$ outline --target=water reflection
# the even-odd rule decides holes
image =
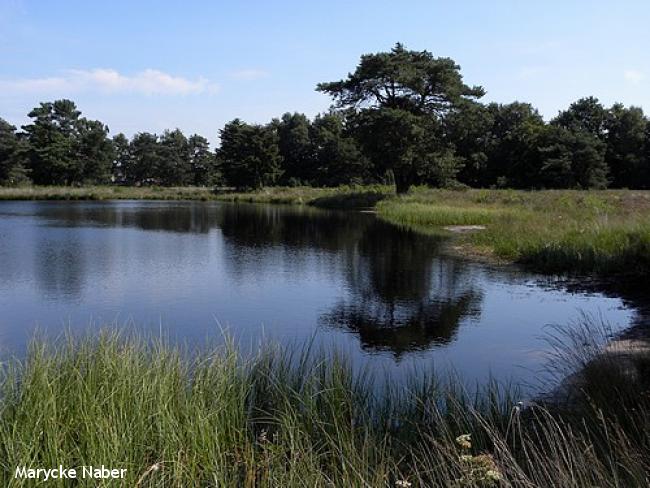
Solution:
[[[358,243],[372,220],[372,216],[331,211],[320,211],[309,208],[296,209],[284,207],[262,206],[229,206],[224,208],[220,214],[219,226],[223,237],[224,251],[227,258],[224,264],[229,276],[238,283],[255,281],[265,276],[284,276],[289,280],[309,279],[309,275],[316,273],[329,276],[333,280],[337,280],[357,252]]]
[[[202,204],[198,202],[148,202],[144,205],[131,205],[127,204],[111,206],[107,208],[106,204],[98,202],[69,202],[63,203],[53,202],[39,209],[39,216],[49,221],[49,225],[64,227],[100,226],[113,227],[132,227],[147,231],[161,231],[185,233],[206,233],[217,224],[219,213],[218,207]]]
[[[391,350],[397,358],[410,351],[427,349],[434,345],[442,345],[451,341],[462,319],[480,316],[481,292],[475,289],[471,276],[457,261],[433,259],[441,243],[439,239],[419,235],[407,230],[393,233],[387,224],[374,220],[365,229],[359,240],[357,255],[348,255],[346,266],[346,275],[351,292],[348,298],[337,303],[332,310],[320,317],[320,323],[332,327],[339,327],[358,334],[363,348],[370,350]]]
[[[440,240],[403,229],[399,230],[368,215],[317,211],[289,212],[283,207],[230,207],[223,210],[220,225],[230,257],[230,271],[246,281],[269,271],[280,263],[285,270],[296,273],[307,264],[303,258],[309,253],[295,253],[296,248],[332,252],[328,264],[346,278],[347,296],[318,318],[322,326],[340,328],[357,334],[364,349],[389,350],[398,356],[410,351],[429,349],[432,345],[449,343],[463,318],[480,316],[481,293],[473,289],[471,277],[458,262],[432,259],[438,252]],[[275,253],[275,259],[268,260],[269,253]]]
[[[568,292],[554,280],[543,283],[536,277],[514,270],[494,270],[441,255],[442,241],[390,225],[369,214],[318,210],[313,208],[195,202],[1,202],[0,215],[0,345],[21,344],[35,324],[57,327],[68,319],[82,325],[93,319],[133,318],[134,324],[151,324],[157,331],[162,323],[174,329],[180,339],[205,340],[207,330],[215,330],[214,319],[229,326],[235,336],[253,340],[261,336],[261,324],[266,324],[266,333],[281,341],[308,341],[316,334],[340,345],[352,345],[360,359],[394,367],[446,355],[473,378],[496,370],[509,374],[515,366],[533,366],[540,358],[530,353],[538,347],[545,324],[566,323],[581,310],[603,314],[606,319],[622,325],[630,323],[632,312],[619,301],[597,293]]]
[[[220,212],[219,226],[229,245],[234,248],[248,250],[252,248],[265,249],[280,246],[287,248],[321,250],[335,252],[353,247],[359,241],[374,218],[368,214],[318,210],[311,208],[296,208],[277,206],[232,205],[223,207]]]
[[[81,297],[85,280],[85,251],[79,239],[66,239],[64,245],[58,240],[37,237],[40,242],[36,249],[35,263],[36,281],[46,298],[51,299],[58,299],[63,298],[75,300]]]

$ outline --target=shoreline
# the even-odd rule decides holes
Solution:
[[[641,281],[650,275],[650,190],[541,190],[537,191],[468,189],[454,190],[415,188],[407,195],[393,195],[391,186],[369,186],[326,188],[298,187],[271,187],[252,192],[236,192],[205,187],[150,187],[96,186],[75,188],[59,187],[38,187],[0,188],[0,200],[117,200],[218,201],[275,204],[306,205],[324,209],[361,210],[374,213],[382,220],[420,232],[451,236],[451,249],[461,257],[494,263],[512,263],[546,274],[574,274],[596,276],[623,276]],[[449,228],[473,229],[468,232],[455,232]]]

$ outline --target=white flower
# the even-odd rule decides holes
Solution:
[[[499,481],[501,478],[501,474],[499,471],[493,470],[488,470],[485,474],[488,479],[495,481]]]
[[[469,449],[472,447],[471,442],[471,434],[465,434],[461,435],[456,438],[456,442],[461,448],[465,449]]]
[[[268,438],[267,436],[268,434],[266,430],[262,430],[258,437],[258,442],[261,444],[268,442]]]

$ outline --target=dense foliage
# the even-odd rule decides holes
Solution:
[[[186,137],[178,128],[160,134],[138,133],[130,140],[121,133],[110,138],[108,127],[99,121],[86,119],[70,99],[41,104],[28,114],[33,121],[19,130],[0,118],[0,184],[16,185],[31,181],[36,184],[71,185],[112,183],[132,185],[195,186],[229,186],[254,189],[272,185],[330,186],[361,183],[394,183],[399,194],[414,185],[524,188],[650,188],[650,121],[640,108],[615,104],[607,109],[594,96],[580,99],[547,123],[529,103],[482,104],[483,88],[464,85],[458,64],[448,58],[437,58],[427,51],[410,51],[398,43],[391,51],[362,56],[358,67],[343,80],[318,84],[317,90],[331,95],[335,103],[330,112],[310,119],[302,113],[287,113],[265,125],[249,124],[235,118],[220,131],[221,146],[213,151],[204,137],[197,135]]]

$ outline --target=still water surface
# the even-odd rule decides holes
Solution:
[[[82,331],[108,323],[129,324],[141,331],[162,331],[175,340],[197,343],[220,337],[224,328],[242,344],[256,344],[263,338],[291,344],[312,340],[324,347],[338,347],[351,354],[357,364],[399,375],[414,368],[433,366],[440,370],[452,369],[470,382],[484,381],[490,376],[502,381],[533,382],[544,363],[545,329],[549,324],[565,324],[585,314],[598,315],[619,329],[628,325],[636,313],[619,298],[593,293],[570,292],[554,281],[517,270],[492,267],[449,257],[440,252],[441,240],[395,227],[365,213],[323,211],[310,208],[217,203],[121,202],[1,202],[0,211],[0,354],[21,354],[35,328],[55,334],[66,328]]]

